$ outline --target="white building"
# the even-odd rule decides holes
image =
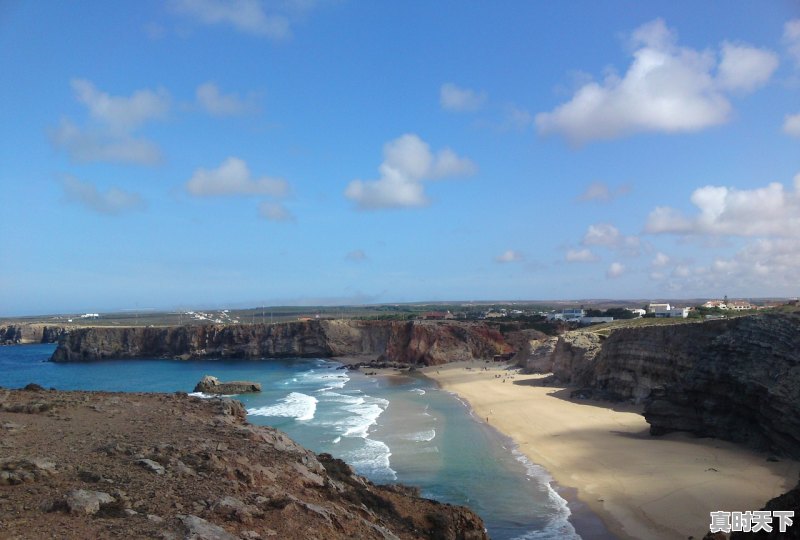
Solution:
[[[689,308],[679,308],[666,303],[651,303],[648,307],[648,312],[653,314],[657,318],[688,318]]]
[[[680,308],[676,307],[672,307],[669,313],[669,318],[687,318],[689,313],[689,308],[687,307]]]
[[[671,306],[667,303],[650,303],[647,308],[648,313],[654,314],[658,318],[665,318],[670,316]]]
[[[561,312],[552,312],[547,314],[546,317],[549,321],[555,320],[574,321],[578,321],[585,316],[585,311],[581,308],[569,308],[567,309],[562,309]]]

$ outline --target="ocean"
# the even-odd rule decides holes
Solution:
[[[0,387],[19,388],[31,382],[61,390],[87,390],[159,392],[192,391],[196,383],[207,373],[224,380],[248,380],[262,383],[262,393],[236,396],[246,406],[250,423],[274,426],[314,452],[327,452],[348,462],[360,473],[376,483],[400,483],[418,486],[425,497],[470,507],[483,518],[492,539],[580,539],[569,520],[570,511],[565,500],[552,488],[548,472],[527,460],[510,441],[473,416],[468,406],[454,395],[440,389],[431,381],[421,376],[371,376],[338,368],[341,364],[323,359],[259,360],[210,360],[182,361],[158,359],[115,360],[92,363],[55,364],[47,361],[55,345],[0,346]]]

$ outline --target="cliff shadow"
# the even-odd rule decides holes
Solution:
[[[627,412],[641,415],[644,410],[644,405],[638,405],[624,401],[618,401],[584,397],[578,395],[581,391],[580,389],[573,387],[566,386],[557,382],[551,374],[550,376],[541,378],[532,378],[511,381],[513,385],[550,388],[553,390],[547,394],[549,396],[576,404],[595,407],[612,410],[616,412]]]

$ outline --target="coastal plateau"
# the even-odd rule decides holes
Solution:
[[[471,510],[420,498],[413,489],[400,486],[377,486],[359,476],[345,463],[326,454],[315,455],[273,428],[249,425],[245,420],[245,411],[240,402],[224,399],[203,400],[182,394],[162,394],[48,391],[31,384],[25,390],[0,390],[0,529],[4,538],[50,538],[56,530],[59,538],[140,538],[225,540],[278,538],[475,539],[487,539],[482,521]]]

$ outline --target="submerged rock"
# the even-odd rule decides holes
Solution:
[[[262,387],[260,383],[245,381],[241,381],[221,382],[215,377],[206,374],[197,384],[194,389],[195,392],[199,392],[215,394],[236,394],[257,392],[261,392]]]

